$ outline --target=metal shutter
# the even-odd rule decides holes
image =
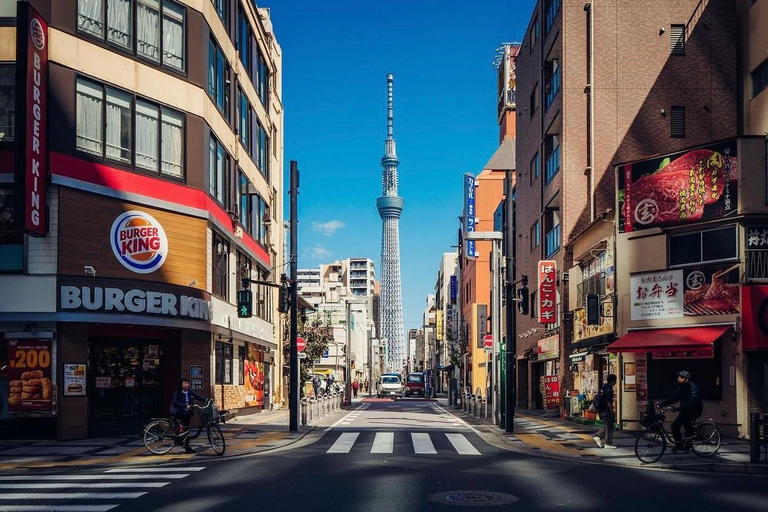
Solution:
[[[685,107],[676,107],[674,105],[671,109],[671,137],[685,137]]]
[[[755,352],[748,355],[748,378],[749,400],[749,411],[754,412],[768,412],[768,357],[762,353]]]
[[[685,25],[671,25],[670,34],[670,47],[671,55],[685,55],[685,40],[684,36],[685,32]]]

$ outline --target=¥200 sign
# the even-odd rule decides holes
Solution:
[[[538,262],[538,289],[539,323],[546,324],[553,324],[557,322],[557,273],[556,262],[551,260],[543,260]]]

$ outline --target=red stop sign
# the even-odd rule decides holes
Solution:
[[[306,347],[306,343],[304,339],[301,337],[297,337],[297,348],[298,352],[300,352],[304,351]]]
[[[492,348],[493,344],[493,336],[489,334],[484,337],[484,344],[485,348]]]

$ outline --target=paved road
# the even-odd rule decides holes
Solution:
[[[598,464],[533,457],[486,443],[483,435],[432,402],[404,401],[364,403],[325,431],[316,431],[288,448],[276,452],[225,460],[192,460],[174,467],[120,468],[67,472],[46,471],[6,472],[0,475],[0,511],[186,511],[311,511],[315,512],[448,511],[460,508],[484,510],[591,510],[620,506],[625,510],[717,510],[765,512],[768,477],[747,475],[700,474],[612,467]],[[597,481],[603,482],[602,490],[593,490]]]

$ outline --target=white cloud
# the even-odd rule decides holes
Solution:
[[[321,260],[330,258],[332,254],[330,250],[326,249],[322,244],[318,244],[313,247],[312,252],[312,258],[316,260]]]
[[[332,220],[324,223],[318,222],[313,222],[312,224],[314,230],[321,233],[326,236],[333,236],[336,231],[346,226],[344,222],[337,220]]]

